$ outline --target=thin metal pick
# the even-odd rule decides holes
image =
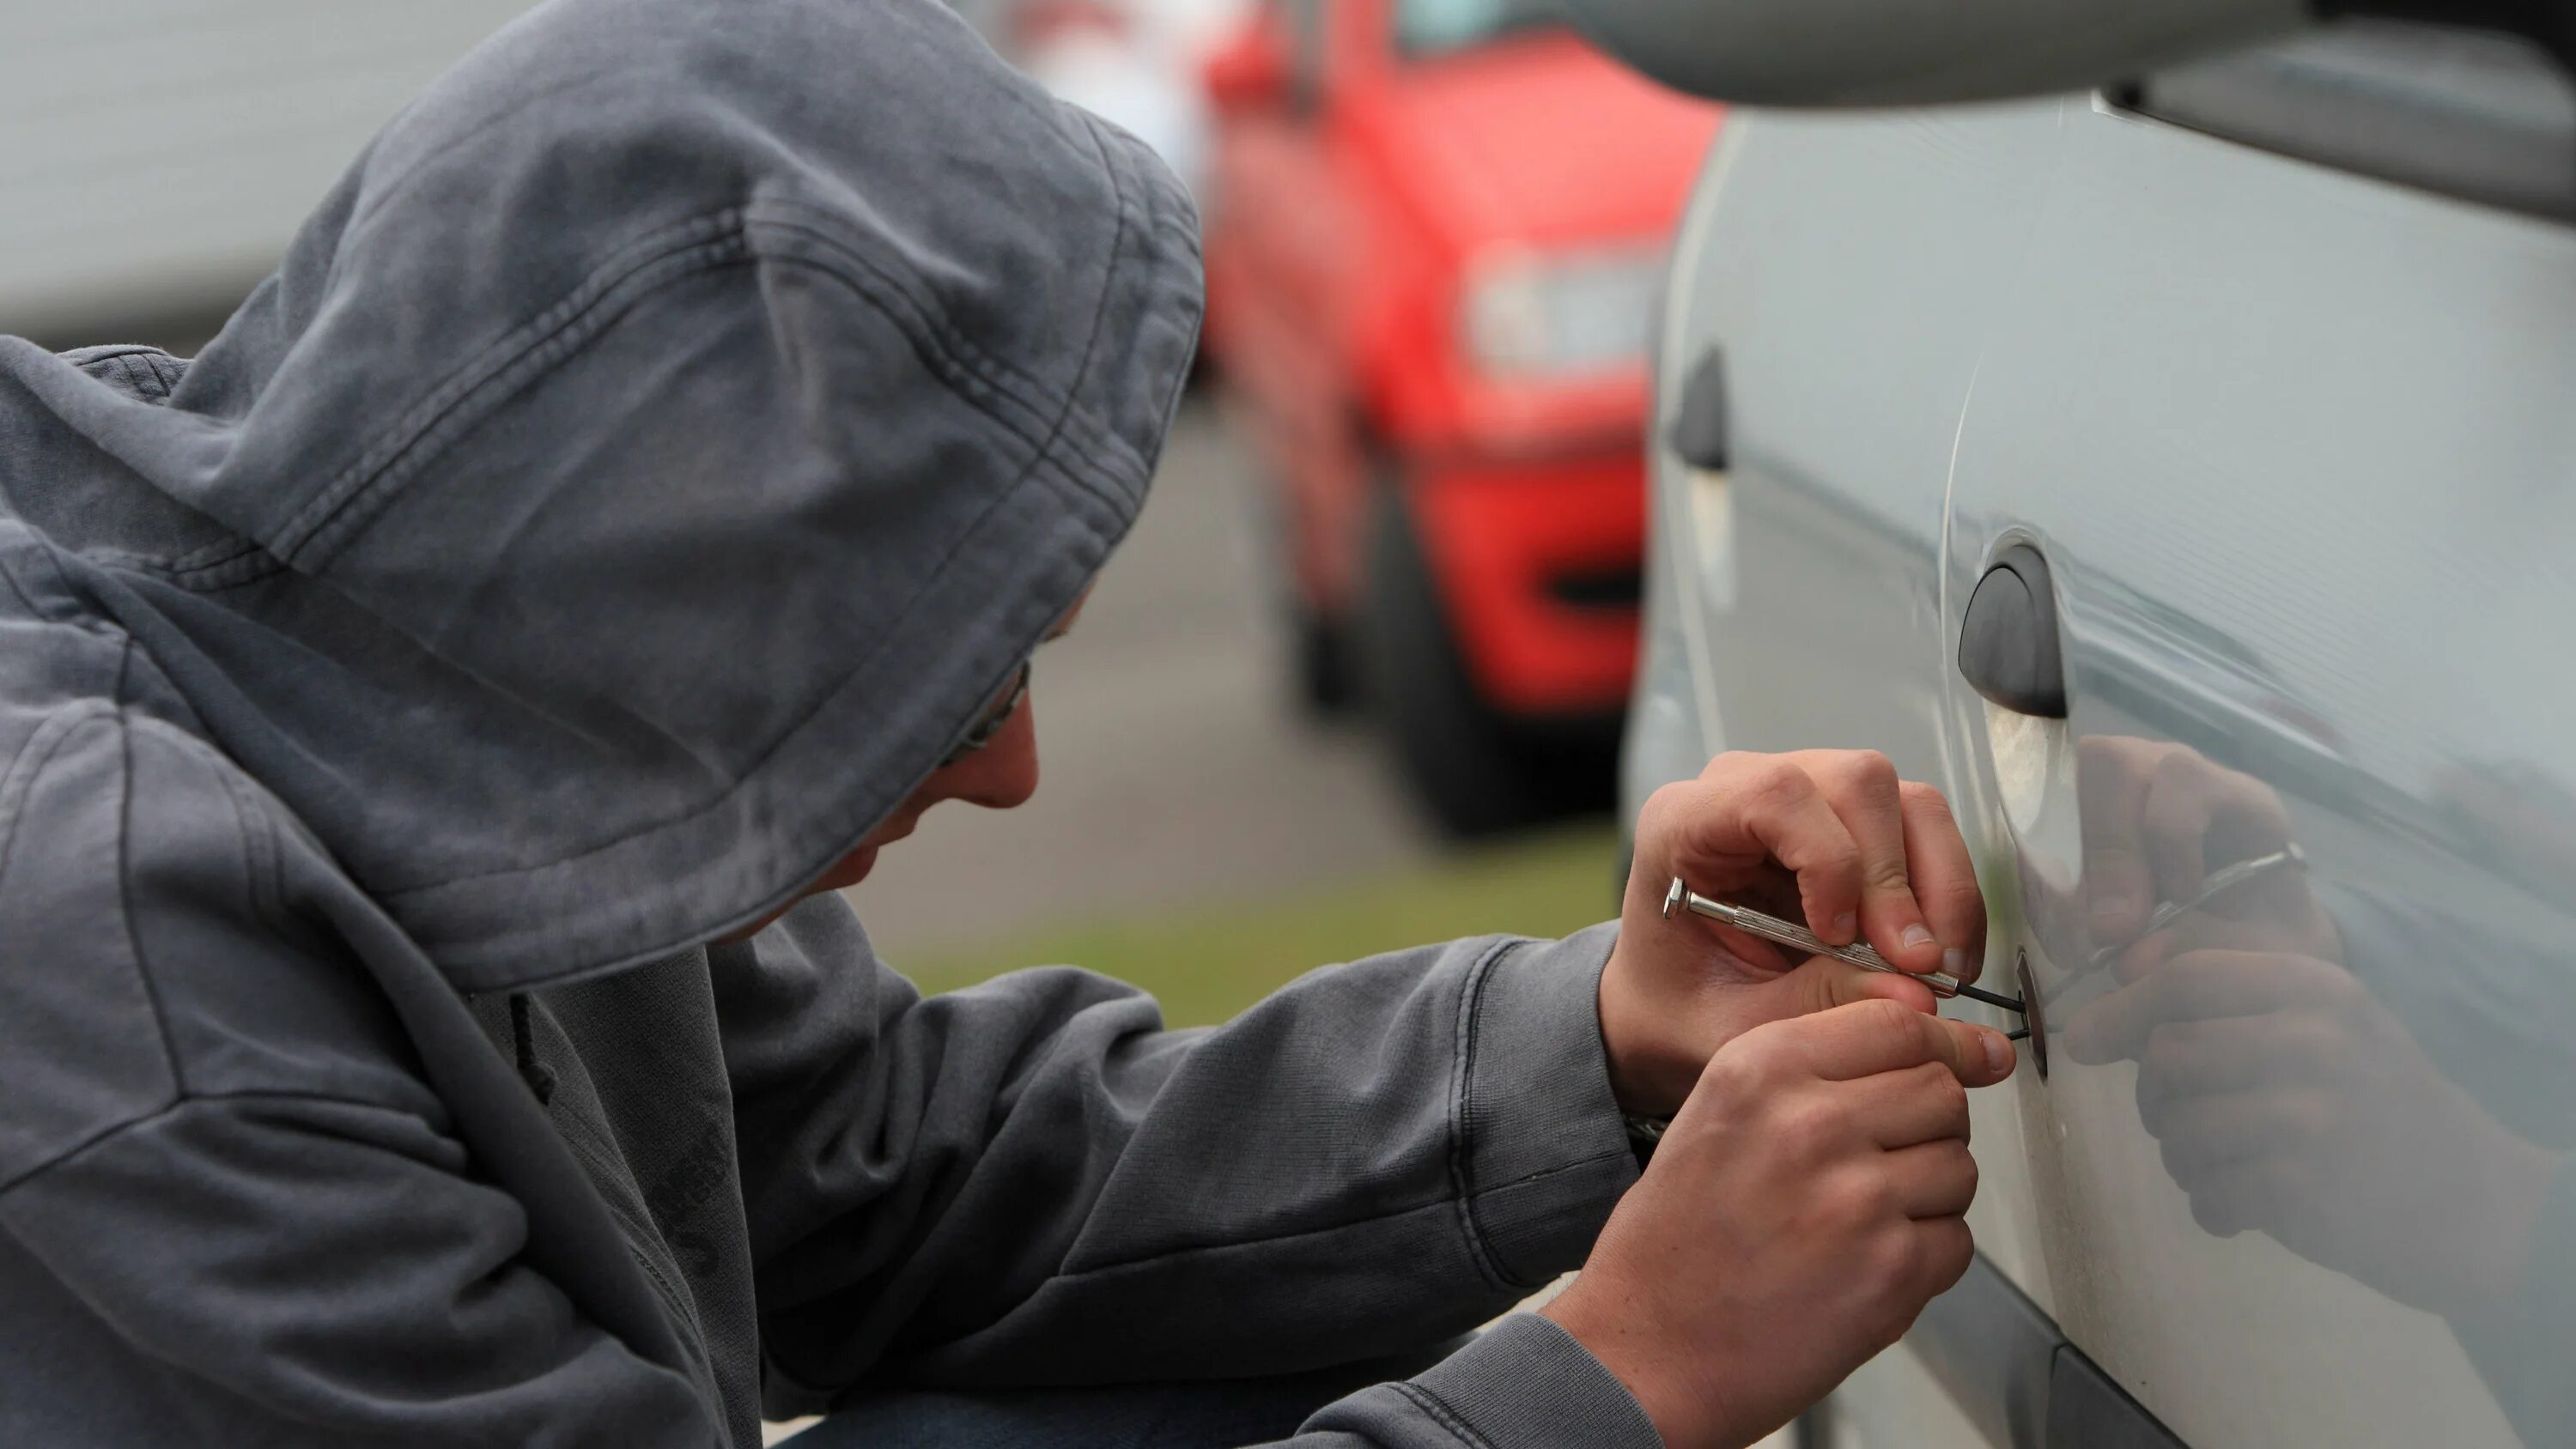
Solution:
[[[1904,976],[1924,983],[1936,996],[1947,998],[1961,996],[2019,1014],[2027,1014],[2022,1000],[1980,989],[1941,972],[1921,973],[1906,971],[1892,964],[1863,942],[1841,947],[1826,943],[1803,926],[1745,907],[1714,900],[1689,890],[1682,878],[1675,877],[1668,891],[1662,913],[1669,918],[1677,906],[1759,937],[1814,954],[1829,956],[1870,971]]]
[[[2155,908],[2145,925],[2126,943],[2098,948],[2087,961],[2087,973],[2110,966],[2123,950],[2172,925],[2187,913],[2199,910],[2219,896],[2259,876],[2284,866],[2304,868],[2307,862],[2304,850],[2294,841],[2277,851],[2231,864],[2207,876],[2201,890],[2188,902],[2165,901]]]

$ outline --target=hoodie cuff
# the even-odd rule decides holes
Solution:
[[[1598,984],[1619,928],[1611,921],[1555,942],[1516,942],[1500,948],[1470,984],[1465,1004],[1459,1113],[1466,1230],[1481,1261],[1507,1287],[1534,1288],[1581,1263],[1619,1196],[1637,1179],[1638,1167],[1613,1095],[1598,1019]]]
[[[1465,1348],[1396,1389],[1465,1443],[1485,1449],[1533,1449],[1579,1443],[1594,1449],[1663,1449],[1663,1440],[1632,1395],[1606,1367],[1557,1323],[1533,1313],[1514,1313],[1495,1324]]]

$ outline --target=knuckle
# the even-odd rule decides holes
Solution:
[[[1974,1244],[1972,1233],[1963,1220],[1944,1223],[1938,1232],[1929,1235],[1931,1287],[1935,1295],[1956,1284],[1964,1275],[1973,1260]]]
[[[1843,773],[1854,786],[1873,794],[1893,794],[1902,781],[1893,760],[1878,750],[1858,750],[1845,753],[1840,763]]]
[[[1722,1101],[1759,1100],[1764,1094],[1772,1075],[1777,1054],[1773,1039],[1757,1030],[1731,1043],[1712,1057],[1702,1074],[1702,1084]]]
[[[1841,1008],[1851,1014],[1857,1031],[1866,1033],[1872,1045],[1885,1049],[1902,1051],[1911,1048],[1916,1061],[1928,1060],[1928,1055],[1921,1050],[1922,1030],[1918,1022],[1919,1013],[1904,1003],[1885,998],[1875,998]]]
[[[2331,1132],[2334,1122],[2333,1103],[2321,1093],[2302,1093],[2288,1099],[2281,1110],[2284,1128],[2296,1138],[2312,1140],[2324,1137]]]
[[[1900,854],[1887,852],[1865,862],[1866,881],[1873,889],[1882,892],[1907,892],[1911,884],[1907,860]]]
[[[2140,1056],[2141,1083],[2151,1080],[2160,1083],[2188,1078],[2192,1053],[2180,1027],[2172,1024],[2158,1024],[2150,1029],[2144,1050]]]
[[[1907,1296],[1901,1289],[1917,1274],[1919,1249],[1916,1235],[1900,1223],[1887,1225],[1871,1235],[1863,1255],[1864,1269],[1891,1302],[1902,1303]]]
[[[2304,1063],[2324,1063],[2340,1060],[2347,1046],[2344,1033],[2327,1018],[2302,1013],[2282,1025],[2277,1053],[2283,1059]]]
[[[1983,891],[1972,873],[1944,879],[1931,893],[1932,898],[1927,904],[1966,918],[1982,926]]]
[[[1928,821],[1935,823],[1953,821],[1955,817],[1945,794],[1937,787],[1927,782],[1907,780],[1899,783],[1900,798],[1909,811]]]
[[[1742,774],[1778,757],[1742,750],[1726,750],[1714,757],[1703,773],[1704,777]]]
[[[2370,995],[2350,973],[2338,969],[2322,973],[2312,999],[2337,1018],[2355,1019],[2370,1006]]]
[[[2138,1089],[2136,1103],[2142,1127],[2152,1140],[2165,1141],[2172,1137],[2171,1105],[2174,1099],[2173,1094],[2160,1085],[2152,1086],[2142,1081]]]
[[[1670,833],[1671,822],[1686,809],[1687,790],[1679,784],[1666,784],[1650,793],[1639,812],[1639,839],[1659,839]]]
[[[1749,791],[1767,803],[1779,807],[1787,807],[1802,803],[1817,792],[1816,783],[1806,770],[1785,757],[1767,756],[1748,768],[1746,785]]]
[[[1778,1106],[1775,1130],[1780,1141],[1796,1156],[1809,1160],[1830,1155],[1847,1139],[1849,1127],[1848,1114],[1839,1102],[1821,1094],[1807,1094]]]

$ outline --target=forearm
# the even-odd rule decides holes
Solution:
[[[773,1370],[826,1394],[869,1374],[980,1385],[1259,1375],[1413,1349],[1484,1321],[1579,1259],[1635,1170],[1608,1089],[1593,1003],[1609,930],[1555,942],[1469,941],[1382,956],[1314,973],[1213,1032],[1163,1033],[1150,1003],[1085,975],[1033,972],[919,1004],[886,1031],[877,1093],[897,1116],[840,1133],[792,1174],[804,1199],[784,1204],[773,1189],[755,1209],[755,1237],[782,1229],[760,1267]]]

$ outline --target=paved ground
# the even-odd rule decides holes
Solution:
[[[1030,805],[1004,814],[952,803],[931,814],[914,837],[890,849],[852,897],[876,940],[899,963],[905,951],[983,939],[1051,920],[1118,915],[1188,901],[1253,899],[1303,885],[1358,878],[1428,855],[1433,842],[1365,731],[1302,720],[1288,698],[1250,525],[1251,463],[1202,404],[1185,411],[1138,529],[1110,564],[1074,633],[1042,654],[1031,690],[1041,738],[1042,786]]]

